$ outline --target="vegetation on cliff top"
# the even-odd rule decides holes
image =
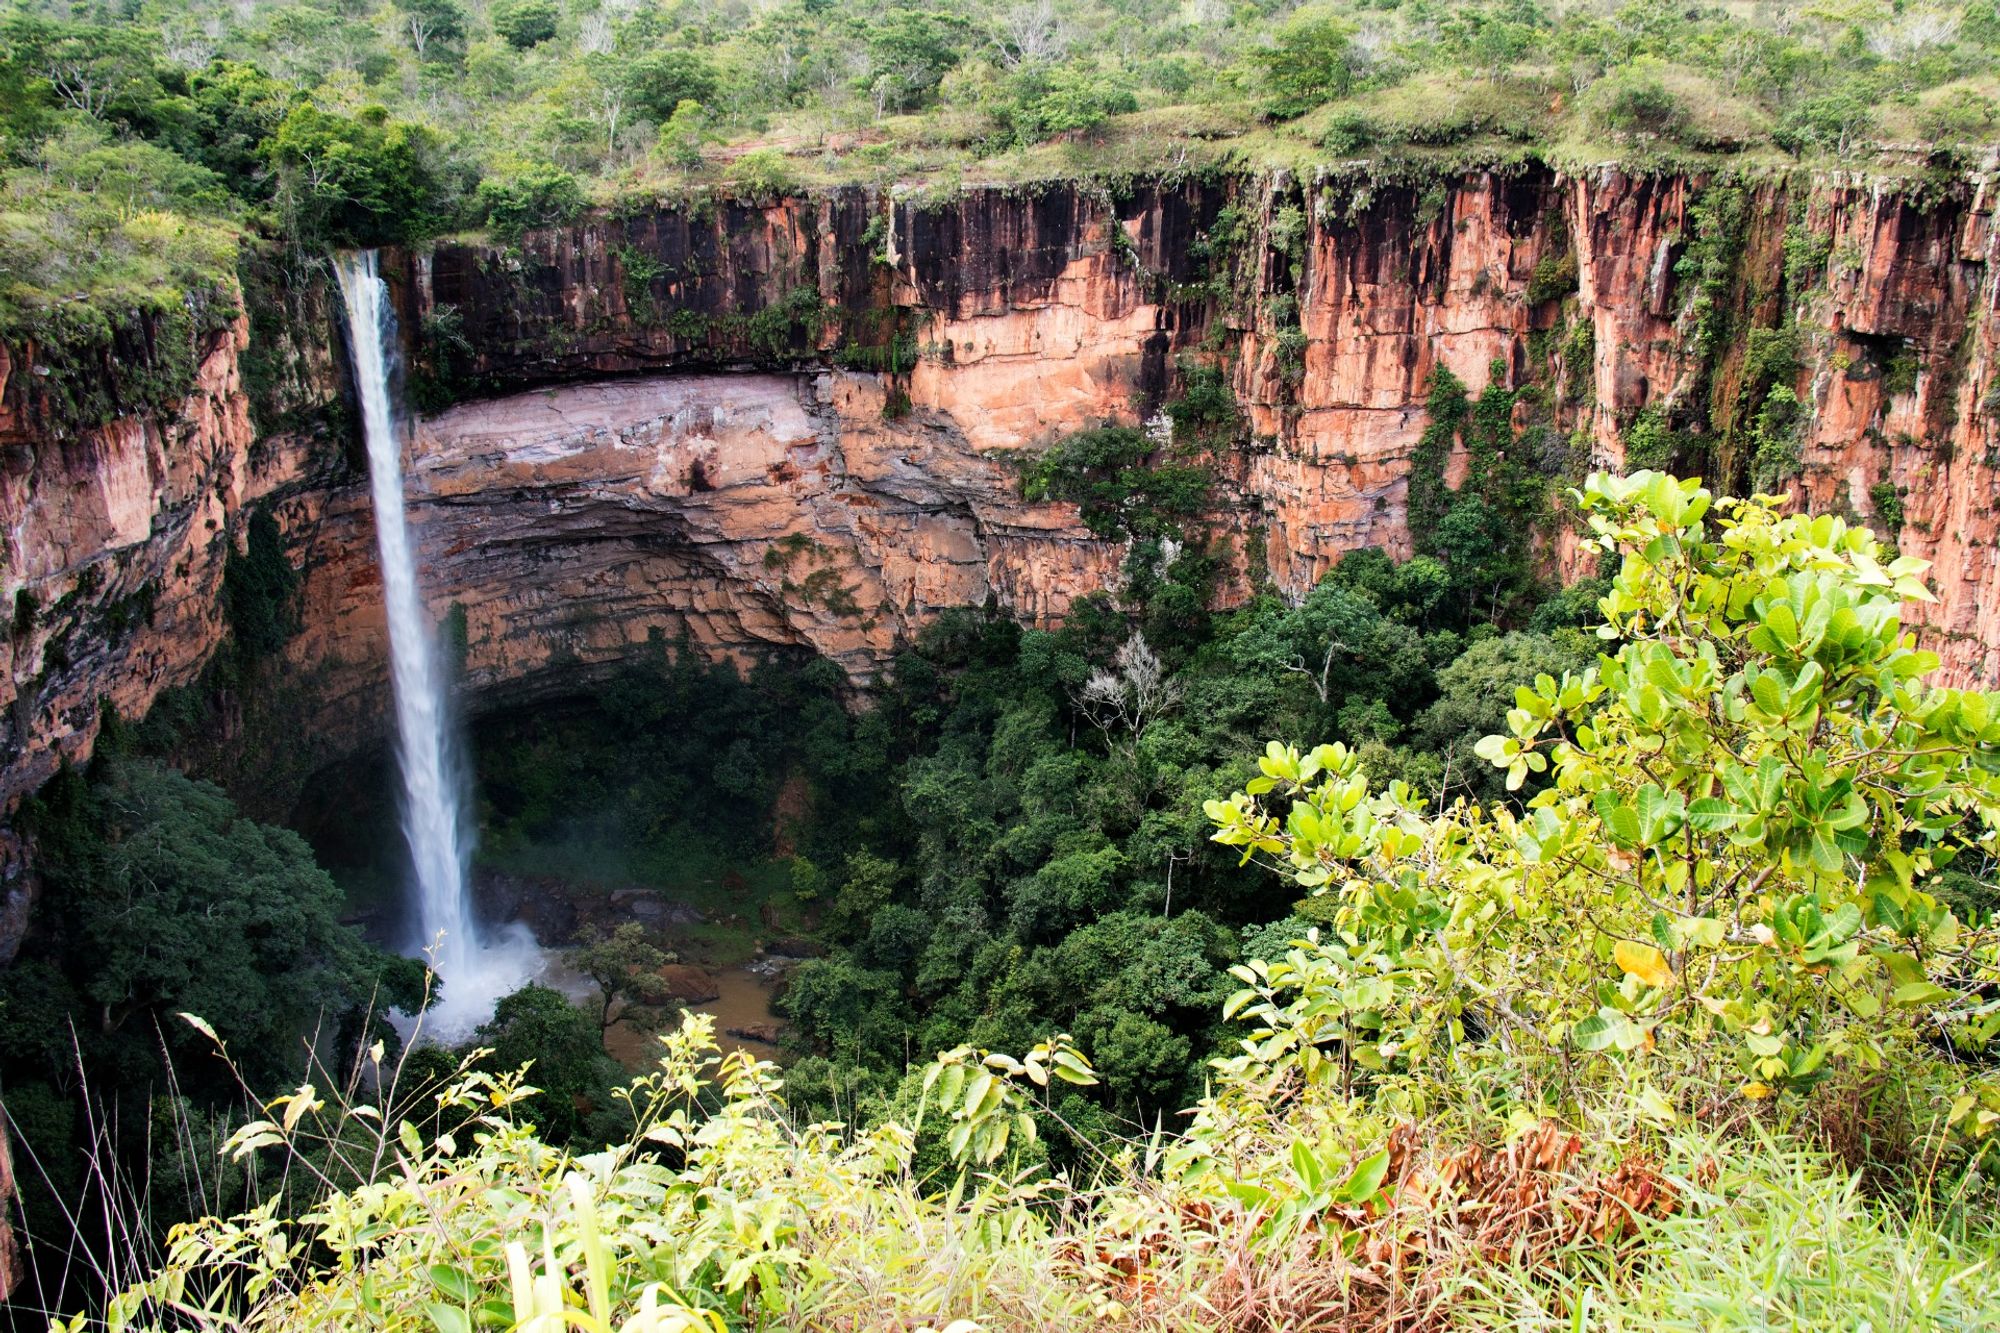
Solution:
[[[1992,0],[1961,4],[1570,7],[1512,0],[1221,4],[1203,0],[991,0],[971,6],[873,0],[866,5],[641,3],[637,0],[370,0],[337,6],[314,0],[160,0],[117,8],[13,1],[0,34],[0,338],[103,346],[118,323],[194,300],[197,327],[229,303],[233,252],[246,224],[286,245],[372,244],[485,226],[506,237],[596,203],[651,199],[705,180],[756,196],[832,180],[930,183],[1155,172],[1200,166],[1301,166],[1349,158],[1538,154],[1560,162],[1618,156],[1655,163],[1741,156],[1773,163],[1857,160],[1878,150],[1983,151],[2000,121],[2000,17]]]
[[[1900,601],[1924,596],[1921,562],[1890,556],[1867,531],[1645,474],[1592,480],[1579,500],[1599,548],[1622,564],[1601,602],[1604,654],[1592,667],[1521,673],[1502,727],[1474,748],[1503,786],[1490,800],[1430,800],[1344,745],[1271,745],[1204,806],[1212,837],[1311,906],[1230,970],[1219,1044],[1184,1123],[1081,1129],[1073,1119],[1108,1078],[1119,1040],[966,1043],[915,1065],[894,1102],[827,1121],[798,1107],[775,1069],[737,1053],[717,1064],[701,1019],[664,1038],[658,1070],[623,1093],[633,1132],[599,1151],[558,1150],[525,1123],[534,1078],[467,1061],[421,1109],[353,1074],[315,1072],[233,1135],[233,1161],[289,1170],[312,1200],[181,1229],[164,1268],[109,1308],[110,1326],[675,1329],[824,1328],[1729,1327],[1976,1327],[2000,1297],[1993,1201],[2000,1098],[1990,1067],[2000,960],[1991,903],[1963,896],[2000,840],[2000,697],[1925,685],[1935,661],[1901,631]],[[358,1049],[354,1067],[393,1072],[382,1049]]]

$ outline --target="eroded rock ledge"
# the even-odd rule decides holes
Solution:
[[[745,655],[763,647],[803,646],[831,658],[865,684],[912,631],[943,608],[983,605],[990,597],[1028,621],[1059,617],[1072,598],[1112,582],[1119,548],[1091,537],[1064,506],[1023,506],[1006,460],[977,449],[955,416],[925,411],[885,421],[881,385],[868,375],[751,372],[680,374],[571,385],[462,405],[417,425],[407,480],[434,606],[463,617],[468,686],[486,696],[574,687],[575,673],[622,659],[650,640],[688,638],[713,656]],[[378,660],[385,646],[366,495],[347,487],[318,516],[319,540],[338,557],[315,560],[307,585],[309,630],[294,651],[302,658]],[[357,697],[379,689],[372,671],[351,679]],[[370,700],[332,698],[328,706],[364,712]]]

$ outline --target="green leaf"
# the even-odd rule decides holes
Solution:
[[[995,1085],[994,1075],[989,1071],[982,1069],[971,1078],[963,1098],[963,1114],[967,1117],[976,1116],[983,1110],[988,1097]]]
[[[1579,1050],[1588,1052],[1601,1051],[1611,1046],[1616,1039],[1617,1031],[1612,1023],[1599,1014],[1594,1014],[1579,1020],[1571,1029],[1572,1044]]]
[[[470,1319],[463,1309],[438,1302],[427,1302],[424,1308],[434,1328],[440,1333],[471,1333]]]
[[[1709,797],[1695,800],[1689,807],[1688,820],[1699,832],[1724,832],[1744,822],[1751,817],[1749,812],[1743,811],[1722,798]]]
[[[1098,1081],[1092,1068],[1080,1058],[1071,1052],[1065,1050],[1056,1052],[1054,1057],[1055,1071],[1058,1077],[1070,1083],[1082,1086],[1095,1086]]]
[[[471,1276],[458,1268],[442,1264],[436,1264],[429,1267],[430,1280],[440,1293],[452,1301],[464,1305],[472,1302],[477,1292],[477,1284]]]
[[[1952,998],[1952,992],[1929,981],[1917,981],[1898,986],[1891,995],[1892,1002],[1900,1006],[1932,1005]]]
[[[1390,1152],[1385,1148],[1358,1163],[1335,1195],[1341,1202],[1360,1203],[1373,1199],[1380,1190],[1390,1163]]]
[[[1291,1146],[1290,1159],[1295,1174],[1308,1192],[1317,1192],[1322,1182],[1324,1173],[1316,1156],[1303,1140],[1294,1140]]]
[[[1641,831],[1637,813],[1630,806],[1618,805],[1604,821],[1607,832],[1615,845],[1623,849],[1637,849],[1641,844]]]

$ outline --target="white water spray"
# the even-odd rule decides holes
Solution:
[[[538,973],[542,962],[530,935],[519,925],[489,937],[476,918],[467,888],[471,841],[462,798],[464,785],[454,758],[444,679],[432,625],[421,597],[404,502],[401,441],[391,398],[390,361],[393,315],[374,251],[339,256],[335,264],[347,312],[352,352],[360,396],[388,625],[403,797],[403,828],[414,862],[419,950],[431,950],[434,969],[444,983],[442,996],[423,1019],[423,1027],[444,1040],[461,1040],[492,1013],[496,1001]]]

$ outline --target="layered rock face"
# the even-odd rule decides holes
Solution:
[[[1114,582],[1117,551],[1071,525],[1069,516],[1020,505],[1013,470],[976,450],[949,418],[916,414],[884,421],[882,385],[848,375],[699,372],[570,385],[459,406],[416,426],[407,481],[433,602],[461,629],[468,686],[489,699],[574,687],[579,674],[624,659],[652,641],[689,640],[715,656],[797,645],[831,658],[864,683],[915,628],[943,607],[983,605],[991,595],[1030,619],[1059,613],[1072,598]],[[375,661],[387,650],[366,496],[347,488],[318,515],[319,541],[340,557],[317,562],[308,585],[308,629],[295,652]],[[374,673],[343,673],[355,696],[327,700],[336,711],[363,716],[380,698]]]
[[[828,655],[865,685],[906,637],[945,607],[992,605],[1032,623],[1059,620],[1082,594],[1117,589],[1125,548],[1091,535],[1071,506],[1021,500],[1014,457],[1099,423],[1145,424],[1184,390],[1189,366],[1224,368],[1243,415],[1234,443],[1210,458],[1220,478],[1212,530],[1234,553],[1224,597],[1243,598],[1257,577],[1295,596],[1357,546],[1411,550],[1407,485],[1433,371],[1534,387],[1518,445],[1555,478],[1621,462],[1642,425],[1737,483],[1771,467],[1810,504],[1870,522],[1934,564],[1939,601],[1912,612],[1957,682],[1989,681],[2000,667],[1994,561],[1992,204],[1979,189],[1945,190],[1929,204],[1844,181],[1746,186],[1605,171],[1578,178],[1534,170],[1398,186],[1365,179],[1188,181],[1113,195],[1070,184],[1023,192],[973,190],[931,205],[852,189],[812,199],[596,217],[505,249],[458,246],[391,258],[418,401],[449,405],[413,423],[408,480],[436,609],[461,635],[474,704],[565,689],[660,638],[686,637],[716,657],[794,646]],[[2,415],[8,592],[34,600],[6,648],[10,697],[0,797],[15,799],[89,744],[101,696],[129,715],[197,671],[224,631],[220,572],[249,505],[271,505],[302,575],[298,632],[270,672],[287,682],[306,730],[355,742],[380,733],[386,649],[365,487],[324,438],[253,435],[236,371],[242,332],[204,349],[199,391],[173,410],[116,422],[58,446]],[[327,399],[339,395],[329,330],[296,331]],[[1579,568],[1574,536],[1551,525],[1550,561]]]

